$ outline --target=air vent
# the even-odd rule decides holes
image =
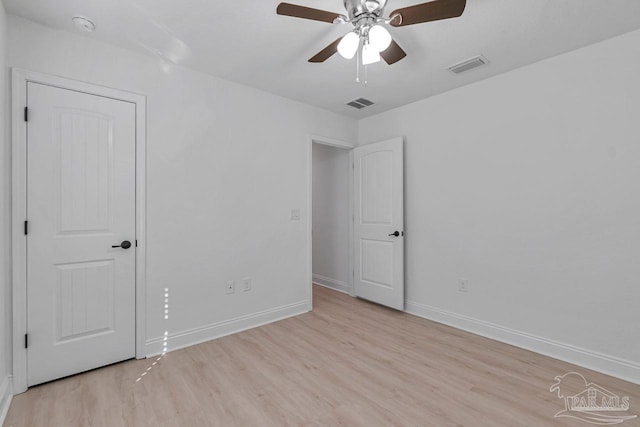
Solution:
[[[357,109],[362,109],[366,107],[370,106],[374,104],[373,102],[367,99],[363,98],[359,98],[346,104]]]
[[[454,65],[448,68],[452,72],[458,74],[480,67],[484,65],[488,64],[489,61],[484,57],[480,55],[480,56],[475,57]]]

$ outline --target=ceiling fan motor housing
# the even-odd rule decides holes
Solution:
[[[380,17],[386,4],[387,0],[344,0],[344,6],[347,11],[350,20],[354,23],[359,20],[366,17],[374,19]]]

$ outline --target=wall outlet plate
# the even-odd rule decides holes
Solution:
[[[233,281],[227,281],[226,286],[226,293],[229,294],[233,294],[235,291],[235,282]]]
[[[291,209],[291,220],[300,220],[300,209],[295,208],[297,209]]]
[[[458,285],[458,291],[461,292],[469,292],[469,281],[466,279],[460,279]]]

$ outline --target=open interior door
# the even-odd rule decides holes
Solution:
[[[399,310],[404,310],[404,173],[403,142],[402,137],[390,140],[354,148],[354,293],[358,297]]]

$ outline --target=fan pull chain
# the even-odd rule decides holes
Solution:
[[[368,66],[366,65],[364,65],[364,73],[365,75],[364,86],[367,87],[368,81]]]
[[[356,83],[359,83],[360,81],[360,51],[358,48],[358,51],[356,53]]]

